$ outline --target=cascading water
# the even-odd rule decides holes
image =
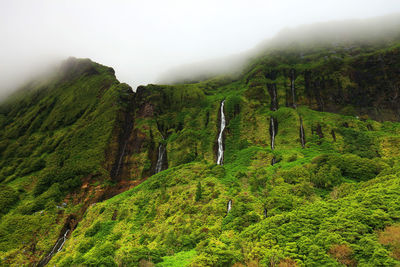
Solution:
[[[115,176],[118,176],[120,169],[122,165],[123,158],[125,154],[126,147],[128,142],[128,141],[127,139],[124,143],[122,151],[121,151],[117,167],[115,172]]]
[[[274,117],[270,117],[270,129],[271,145],[271,149],[274,150],[275,148],[275,139],[277,132],[278,125],[277,121]]]
[[[267,84],[268,89],[271,99],[271,101],[270,110],[275,111],[278,109],[278,105],[277,94],[276,84],[272,83],[274,84]]]
[[[134,122],[133,117],[132,119],[132,114],[126,111],[125,116],[125,121],[122,128],[122,132],[118,139],[118,144],[119,142],[117,157],[115,162],[114,163],[110,172],[110,175],[112,179],[113,180],[117,179],[121,174],[123,172],[124,158],[129,152],[129,140],[132,130]]]
[[[162,171],[163,169],[163,165],[166,152],[166,148],[164,144],[160,143],[159,145],[158,154],[157,162],[156,164],[155,173],[158,173]]]
[[[45,266],[55,254],[59,252],[63,247],[66,241],[68,233],[70,232],[70,229],[68,229],[64,232],[63,236],[58,239],[50,253],[44,258],[39,262],[37,266]]]
[[[267,84],[268,89],[271,99],[270,111],[274,111],[278,110],[278,106],[277,91],[275,82],[270,84]],[[275,139],[277,132],[277,121],[274,117],[270,117],[270,127],[269,132],[270,130],[271,145],[271,149],[274,150],[275,148]],[[277,162],[274,156],[271,161],[271,165],[273,165]]]
[[[324,135],[322,131],[322,127],[318,122],[316,129],[316,134],[320,137],[318,138],[322,138],[320,139],[324,138]]]
[[[303,124],[301,116],[300,118],[300,137],[302,148],[306,147],[305,146],[306,141],[305,140],[305,136]]]
[[[62,238],[62,242],[61,244],[57,250],[58,253],[62,248],[67,238],[67,236],[70,230],[68,229],[67,229]]]
[[[220,122],[220,130],[218,138],[218,147],[217,164],[219,165],[223,165],[223,152],[224,154],[223,147],[223,132],[225,128],[226,123],[225,119],[224,110],[224,104],[225,100],[223,100],[221,104],[220,113],[221,113]]]
[[[229,200],[227,206],[227,213],[229,213],[232,207],[232,200]]]
[[[291,80],[291,88],[292,98],[293,108],[296,108],[295,91],[295,70],[293,69],[292,68],[290,72]]]
[[[332,128],[331,133],[332,137],[334,142],[336,142],[336,136],[334,131]]]

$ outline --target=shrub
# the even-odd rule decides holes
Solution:
[[[114,244],[113,245],[110,241],[106,241],[106,242],[99,246],[94,247],[91,251],[84,256],[85,260],[84,264],[90,266],[117,266],[117,264],[114,260],[114,256],[116,248]]]
[[[90,250],[95,244],[95,241],[92,239],[88,239],[90,240],[85,240],[80,243],[77,249],[80,253],[84,254]]]
[[[141,247],[139,248],[133,248],[128,251],[124,253],[121,259],[121,265],[124,266],[138,266],[140,261],[142,260],[146,260],[155,263],[161,262],[162,258],[165,254],[162,249],[155,249],[153,250],[146,247]]]
[[[357,264],[357,262],[352,258],[353,250],[348,245],[344,244],[340,245],[334,245],[330,248],[329,253],[331,255],[340,263],[347,266],[356,266]]]
[[[85,232],[85,237],[92,237],[98,233],[100,231],[101,227],[101,222],[97,221],[99,222],[97,222]]]
[[[284,179],[286,183],[288,183],[293,184],[298,183],[301,181],[310,181],[310,173],[305,167],[301,166],[295,166],[290,169],[286,170],[283,170],[278,173],[278,175],[281,175]]]
[[[31,173],[34,172],[38,171],[44,168],[45,168],[46,164],[45,160],[41,158],[35,158],[37,159],[33,159],[28,165],[21,173],[21,175],[26,175]]]
[[[197,202],[201,199],[202,195],[202,187],[200,182],[199,181],[196,188],[195,201]]]
[[[365,132],[357,131],[353,129],[349,128],[344,128],[339,132],[343,135],[345,144],[344,149],[345,152],[355,154],[361,157],[371,158],[379,156],[377,147],[375,139]]]
[[[326,165],[322,167],[321,167],[315,174],[311,176],[311,180],[317,187],[322,188],[329,189],[336,185],[339,185],[343,180],[340,170],[335,166],[332,166]]]
[[[311,162],[317,165],[316,172],[322,167],[326,165],[330,166],[334,166],[340,170],[342,176],[360,181],[365,181],[371,179],[375,177],[384,169],[385,165],[380,159],[376,159],[372,160],[367,158],[362,158],[359,156],[351,154],[339,155],[341,154],[324,154],[314,158]],[[325,171],[329,172],[326,168]]]
[[[12,187],[5,185],[0,185],[0,215],[5,214],[15,205],[18,200],[18,194]]]

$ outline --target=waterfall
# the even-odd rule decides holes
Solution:
[[[68,229],[64,232],[63,236],[58,239],[50,253],[44,258],[39,262],[37,266],[45,266],[55,254],[59,252],[63,247],[66,241],[68,233],[70,232],[70,229]]]
[[[125,121],[123,127],[122,133],[121,134],[118,138],[118,144],[119,142],[117,156],[110,172],[110,175],[113,180],[119,177],[120,176],[124,166],[124,158],[129,152],[129,146],[128,144],[129,140],[132,130],[134,122],[132,118],[132,114],[125,112]]]
[[[115,172],[115,176],[118,176],[119,172],[120,169],[122,164],[123,158],[125,154],[126,147],[128,142],[128,141],[127,139],[124,143],[123,148],[120,155],[117,167]]]
[[[67,238],[67,236],[70,230],[68,229],[67,229],[62,238],[62,242],[57,251],[58,252],[61,250]]]
[[[271,135],[271,148],[273,151],[275,144],[275,124],[273,119],[271,116],[270,121],[270,127],[271,131],[270,129]]]
[[[293,69],[292,68],[290,72],[291,76],[291,88],[292,98],[293,108],[296,108],[295,93],[295,70]]]
[[[276,85],[277,84],[273,83],[271,84],[267,84],[268,89],[271,99],[270,111],[274,111],[278,110],[278,106],[277,93]],[[271,116],[270,119],[270,127],[269,129],[270,133],[271,149],[274,150],[275,148],[275,139],[277,132],[277,119]],[[274,156],[271,161],[271,165],[274,165],[276,161]]]
[[[302,148],[306,147],[305,146],[306,141],[305,140],[305,135],[303,125],[302,119],[300,116],[300,137]]]
[[[232,207],[232,200],[229,200],[227,206],[227,213],[229,213]]]
[[[225,128],[226,120],[225,122],[224,108],[224,104],[225,100],[223,100],[221,104],[220,112],[221,114],[220,121],[220,130],[218,138],[218,149],[217,164],[219,165],[223,165],[223,152],[224,154],[223,147],[223,132]]]
[[[332,128],[331,133],[332,137],[334,142],[336,142],[336,136],[334,131]]]
[[[166,150],[165,146],[161,143],[160,142],[158,152],[158,156],[155,171],[155,173],[158,173],[162,171],[163,169],[163,165],[166,152]]]
[[[275,148],[275,139],[277,132],[278,124],[276,119],[272,117],[270,117],[270,129],[271,145],[271,149],[274,150]]]
[[[268,89],[271,99],[271,101],[270,110],[275,111],[278,109],[277,93],[276,84],[267,84]]]
[[[320,139],[321,137],[321,139],[324,138],[324,135],[322,131],[322,126],[318,123],[317,125],[316,132]]]
[[[276,164],[276,160],[275,155],[271,160],[271,165],[274,166],[272,165]]]
[[[273,95],[272,102],[273,100],[272,105],[273,103],[272,107],[275,112],[278,108],[277,99],[276,85],[275,87],[274,85],[273,90]]]

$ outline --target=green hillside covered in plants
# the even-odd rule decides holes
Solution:
[[[400,266],[400,39],[395,38],[364,43],[352,42],[321,43],[309,46],[294,43],[287,46],[267,49],[251,60],[240,74],[219,76],[191,83],[139,86],[135,92],[127,85],[117,80],[112,69],[86,59],[69,58],[52,76],[28,84],[3,102],[0,107],[0,265],[100,266]],[[223,164],[216,164],[222,148]]]

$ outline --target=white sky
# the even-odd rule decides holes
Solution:
[[[316,22],[357,18],[365,18],[400,12],[400,0],[262,0],[158,0],[107,1],[99,0],[0,0],[0,96],[9,88],[25,81],[28,76],[33,74],[51,62],[72,56],[90,58],[99,63],[113,67],[120,81],[129,83],[134,89],[139,85],[154,82],[160,74],[172,67],[188,63],[226,56],[251,49],[264,39],[271,37],[283,28]]]

